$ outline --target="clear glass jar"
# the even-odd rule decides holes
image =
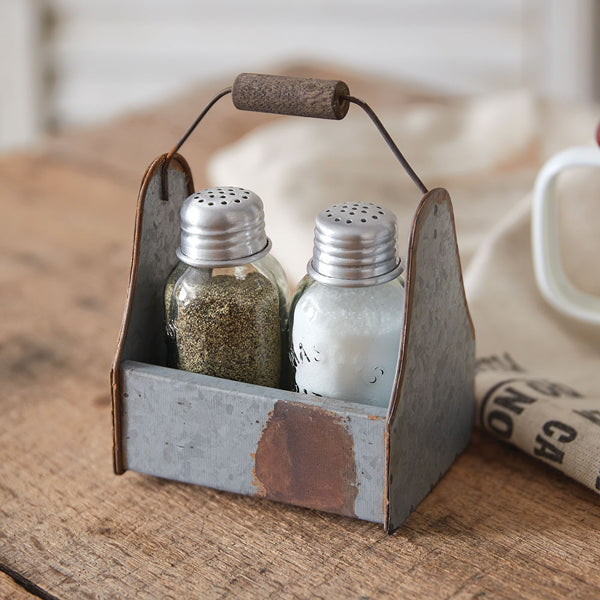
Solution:
[[[363,287],[338,287],[321,283],[306,275],[300,283],[292,300],[290,323],[290,357],[295,385],[294,391],[384,407],[388,406],[394,381],[402,332],[404,299],[404,279],[402,275],[379,285]]]
[[[293,389],[298,392],[385,407],[389,404],[394,383],[402,333],[405,289],[401,263],[397,251],[397,228],[394,214],[375,204],[358,202],[333,206],[317,215],[313,256],[308,265],[308,273],[299,284],[292,301],[289,334],[289,358],[292,369]]]
[[[286,336],[289,306],[289,286],[283,268],[269,252],[271,244],[265,236],[261,201],[254,193],[238,188],[210,188],[189,197],[182,207],[182,238],[177,253],[179,259],[166,281],[164,293],[168,366],[213,376],[272,387],[281,386],[282,364],[287,344]]]
[[[285,346],[289,295],[286,277],[279,263],[269,255],[254,262],[238,266],[218,268],[201,268],[188,265],[180,261],[172,271],[165,286],[165,303],[168,356],[168,366],[198,373],[272,387],[280,386],[282,350]]]

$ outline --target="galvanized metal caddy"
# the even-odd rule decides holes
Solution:
[[[388,533],[399,527],[450,466],[469,441],[473,415],[474,333],[465,297],[450,197],[445,189],[426,190],[367,104],[353,97],[343,82],[243,74],[232,85],[215,96],[171,153],[158,157],[146,171],[139,195],[130,281],[124,318],[111,374],[114,436],[114,469],[118,475],[128,470],[284,502],[381,523]],[[415,213],[406,258],[406,295],[403,332],[394,388],[388,409],[289,392],[166,368],[166,348],[163,330],[163,285],[172,266],[179,237],[179,210],[186,197],[195,191],[189,166],[177,150],[212,105],[230,92],[239,109],[341,119],[352,102],[365,109],[405,168],[424,193]]]

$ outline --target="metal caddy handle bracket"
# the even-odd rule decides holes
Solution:
[[[114,468],[117,475],[129,470],[256,496],[382,523],[388,533],[398,528],[467,446],[473,422],[474,332],[465,297],[451,201],[446,189],[427,190],[370,107],[363,101],[352,96],[344,82],[242,73],[231,86],[215,95],[172,150],[154,160],[142,181],[138,202],[131,272],[125,313],[111,375],[113,404]],[[298,394],[166,368],[166,350],[162,332],[163,286],[178,242],[180,205],[194,190],[191,170],[178,151],[215,102],[230,94],[237,109],[342,120],[352,102],[364,109],[413,181],[424,195],[414,216],[406,260],[406,294],[403,332],[394,388],[388,409]]]

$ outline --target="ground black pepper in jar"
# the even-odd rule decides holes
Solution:
[[[289,287],[282,267],[269,252],[271,245],[265,234],[262,202],[256,194],[243,188],[209,188],[192,195],[184,203],[181,210],[181,244],[177,251],[179,261],[168,278],[165,287],[165,310],[168,351],[168,366],[213,376],[273,387],[277,387],[280,382],[289,304]]]

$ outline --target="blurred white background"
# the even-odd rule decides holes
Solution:
[[[600,22],[600,2],[593,0],[341,0],[225,0],[215,1],[171,0],[0,0],[0,151],[31,145],[47,132],[108,119],[118,114],[156,103],[210,77],[233,75],[242,71],[268,71],[269,67],[291,60],[313,60],[401,78],[440,91],[464,95],[524,86],[548,97],[565,100],[590,100],[599,98],[600,65],[596,35]]]

